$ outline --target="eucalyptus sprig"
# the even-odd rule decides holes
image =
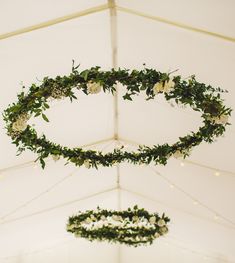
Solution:
[[[98,241],[107,241],[113,243],[125,244],[131,246],[137,246],[145,244],[151,244],[157,238],[164,235],[168,232],[168,224],[170,220],[164,213],[161,217],[156,213],[151,214],[144,209],[140,209],[137,205],[132,208],[122,211],[116,211],[97,208],[97,211],[89,210],[85,212],[80,212],[76,215],[69,218],[67,225],[67,231],[73,233],[75,237],[87,239],[91,241],[97,240]]]
[[[18,154],[27,149],[36,153],[43,168],[45,167],[45,159],[50,156],[56,159],[62,157],[77,166],[85,165],[87,167],[109,166],[126,161],[135,164],[148,164],[152,162],[155,164],[166,164],[168,159],[172,156],[185,158],[189,153],[191,149],[204,141],[210,143],[212,143],[216,137],[220,136],[225,132],[225,128],[228,124],[228,118],[232,110],[224,105],[220,94],[227,91],[196,81],[194,76],[187,80],[182,80],[181,76],[173,76],[148,68],[142,70],[114,69],[107,71],[103,71],[97,66],[79,72],[79,67],[73,65],[71,74],[64,76],[58,76],[54,78],[46,77],[38,84],[32,84],[26,93],[24,86],[23,91],[18,95],[18,101],[12,104],[4,111],[3,116],[6,123],[7,134],[11,137],[12,141],[18,148]],[[44,112],[50,108],[48,100],[55,99],[69,98],[71,102],[77,99],[75,92],[79,91],[89,95],[101,92],[114,94],[117,88],[116,83],[120,83],[126,90],[123,99],[128,100],[132,100],[141,93],[145,94],[146,100],[154,99],[162,94],[167,101],[173,101],[177,104],[189,106],[194,110],[200,112],[204,124],[197,131],[181,137],[176,143],[169,145],[167,142],[162,145],[145,146],[141,146],[134,152],[128,152],[116,147],[112,152],[107,153],[91,150],[85,150],[79,147],[73,148],[66,147],[48,140],[45,135],[39,136],[34,128],[26,123],[30,118],[41,116],[46,122],[50,122]]]

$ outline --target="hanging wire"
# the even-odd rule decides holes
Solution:
[[[55,183],[49,187],[47,188],[43,191],[29,200],[20,205],[9,212],[2,216],[0,216],[0,222],[4,220],[10,216],[14,214],[27,206],[31,204],[35,201],[40,199],[40,198],[44,196],[50,192],[63,183],[71,177],[77,170],[76,168],[75,170]]]
[[[203,220],[207,221],[211,223],[217,224],[224,227],[228,229],[235,230],[234,226],[233,228],[229,223],[229,225],[222,223],[217,220],[210,219],[210,218],[199,215],[197,215],[193,213],[186,210],[184,210],[181,208],[176,207],[171,205],[171,204],[160,201],[153,198],[145,195],[141,193],[128,189],[121,187],[121,190],[134,195],[138,196],[147,200],[153,202],[162,206],[167,207],[176,211],[182,213],[189,215],[195,218],[199,218]]]
[[[196,203],[210,212],[214,215],[214,219],[216,220],[220,218],[224,220],[226,222],[233,226],[234,230],[235,228],[235,222],[234,222],[226,217],[219,213],[215,210],[211,208],[207,205],[198,199],[193,196],[193,195],[189,193],[181,187],[176,184],[171,180],[165,176],[155,169],[151,167],[148,167],[148,169],[152,171],[156,174],[172,188],[174,188],[181,192],[181,193],[187,197],[192,200],[193,203],[197,202]]]
[[[222,175],[229,175],[227,176],[235,177],[235,172],[230,171],[221,169],[206,165],[193,161],[185,159],[179,160],[180,162],[181,163],[186,163],[190,165],[196,166],[210,170],[214,172],[214,173],[219,172],[221,176]],[[120,138],[120,141],[131,145],[137,147],[140,145],[144,145],[139,143],[132,141],[122,138]]]
[[[50,212],[75,203],[87,200],[88,199],[98,196],[102,194],[108,193],[118,189],[115,187],[111,187],[113,188],[110,188],[100,191],[97,192],[80,198],[63,203],[44,209],[22,216],[6,220],[7,221],[0,222],[0,225],[11,223],[17,221],[34,216]]]
[[[75,174],[73,173],[76,173],[78,169],[76,168],[70,173],[66,176],[55,183],[40,193],[29,200],[20,205],[9,212],[2,216],[0,216],[0,222],[5,220],[5,219],[19,211],[27,206],[31,204],[35,201],[40,199],[40,198],[44,196],[56,188],[67,180]],[[107,144],[101,149],[104,150],[112,144],[113,144],[114,141],[112,140],[110,141],[106,141]],[[96,145],[98,144],[94,144],[92,145]],[[104,143],[103,140],[102,143]]]
[[[25,168],[32,167],[36,165],[35,161],[29,161],[24,163],[12,166],[0,169],[0,174],[2,175],[9,171],[12,171]],[[78,147],[83,148],[85,148],[94,146],[98,145],[103,144],[110,141],[111,143],[114,140],[113,137],[109,137],[111,138],[104,139],[94,142],[80,146]],[[53,161],[53,159],[48,157],[47,162],[49,162]]]

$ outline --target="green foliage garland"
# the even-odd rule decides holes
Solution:
[[[18,96],[18,101],[9,106],[4,112],[3,115],[6,125],[7,133],[11,137],[12,141],[18,148],[19,154],[26,149],[36,152],[43,168],[45,165],[45,160],[48,156],[52,156],[56,159],[62,157],[73,163],[77,166],[85,165],[87,167],[109,166],[126,161],[136,164],[148,164],[152,162],[156,164],[166,164],[168,158],[172,156],[185,158],[193,147],[198,145],[203,141],[210,143],[217,137],[223,134],[228,123],[228,118],[232,110],[224,105],[220,95],[224,91],[219,88],[214,88],[209,85],[197,82],[193,76],[187,80],[182,80],[180,76],[175,76],[171,77],[170,74],[160,72],[153,69],[144,68],[143,70],[113,69],[109,71],[101,71],[98,66],[79,72],[77,67],[73,66],[72,73],[67,76],[58,76],[54,78],[45,77],[39,85],[32,84],[27,93],[23,90]],[[111,152],[104,154],[98,151],[64,147],[60,145],[47,140],[44,134],[39,138],[35,129],[26,123],[31,116],[41,116],[45,121],[49,121],[47,117],[43,112],[49,108],[48,99],[59,99],[67,97],[72,101],[77,98],[74,91],[79,90],[88,95],[97,93],[101,91],[115,93],[117,83],[121,83],[126,89],[126,94],[122,97],[126,100],[130,100],[141,93],[145,93],[146,100],[153,99],[157,96],[162,93],[167,101],[173,100],[178,104],[190,106],[193,110],[201,112],[201,116],[204,124],[197,132],[192,132],[184,137],[180,137],[178,141],[171,145],[165,143],[162,145],[155,145],[151,147],[145,146],[140,146],[136,152],[128,152],[118,148]]]
[[[147,211],[134,206],[134,208],[123,211],[117,211],[103,210],[98,207],[97,211],[89,210],[85,212],[81,212],[77,215],[69,218],[67,226],[67,231],[73,233],[77,237],[85,238],[91,241],[97,240],[100,241],[107,241],[113,243],[119,243],[126,244],[130,246],[138,246],[144,244],[152,244],[153,240],[167,233],[168,231],[167,223],[171,220],[163,214],[161,218],[157,213],[151,214]]]

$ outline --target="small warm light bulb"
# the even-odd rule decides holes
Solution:
[[[184,161],[183,163],[182,161],[180,164],[181,167],[184,167],[185,165]]]
[[[214,220],[218,220],[219,216],[218,218],[218,215],[214,215]]]
[[[198,205],[198,202],[196,200],[192,203],[195,205]]]
[[[213,174],[217,177],[220,176],[220,172],[217,171]]]
[[[170,188],[172,188],[173,190],[174,186],[173,183],[172,185],[171,183]]]

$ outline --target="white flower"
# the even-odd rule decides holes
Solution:
[[[84,164],[85,167],[89,169],[91,166],[90,160],[86,159],[88,160],[85,160],[83,164]]]
[[[161,227],[160,229],[160,231],[162,234],[166,234],[168,232],[168,228],[164,226],[165,227]]]
[[[93,215],[92,215],[89,217],[93,220],[96,220],[96,217]]]
[[[91,81],[87,83],[87,87],[88,93],[92,94],[96,94],[100,92],[102,87],[99,83],[93,82],[91,82]]]
[[[59,155],[54,155],[53,153],[52,158],[54,161],[57,161],[61,158],[60,157]]]
[[[138,222],[139,221],[139,217],[137,216],[133,216],[132,219],[133,222]]]
[[[139,236],[136,236],[135,239],[137,242],[141,240]]]
[[[67,230],[73,230],[74,226],[73,228],[73,224],[71,225],[67,225]]]
[[[184,156],[184,153],[179,150],[177,150],[173,155],[176,159],[181,158],[185,157]]]
[[[15,131],[19,131],[17,132],[24,131],[27,127],[27,122],[22,120],[19,120],[15,121],[12,125],[12,129]]]
[[[159,219],[157,223],[157,225],[161,227],[164,226],[165,226],[165,221],[163,219]]]
[[[12,130],[18,132],[24,131],[27,127],[27,121],[29,120],[30,116],[29,114],[25,113],[24,113],[19,116],[18,117],[16,121],[12,124]]]
[[[171,79],[167,82],[165,82],[164,88],[164,92],[167,93],[168,93],[174,88],[175,84],[175,82]]]
[[[228,121],[229,116],[224,114],[219,117],[212,118],[213,121],[217,124],[226,124]]]
[[[152,225],[153,224],[156,222],[156,218],[157,217],[153,216],[149,218],[149,221]]]
[[[161,82],[156,83],[153,88],[153,91],[155,95],[160,92],[163,92],[168,93],[174,88],[175,84],[175,82],[174,81],[170,79],[169,81]]]
[[[102,221],[106,221],[106,217],[103,215],[102,214],[101,219]]]
[[[155,95],[160,92],[163,92],[164,88],[163,86],[163,82],[159,82],[155,84],[153,88],[153,91]]]
[[[160,235],[157,231],[154,235],[155,239],[156,238],[160,237]]]
[[[91,217],[90,219],[89,217],[85,219],[87,220],[84,221],[85,224],[88,224],[92,223]]]
[[[114,221],[121,221],[122,218],[121,217],[117,215],[113,215],[112,218]]]

